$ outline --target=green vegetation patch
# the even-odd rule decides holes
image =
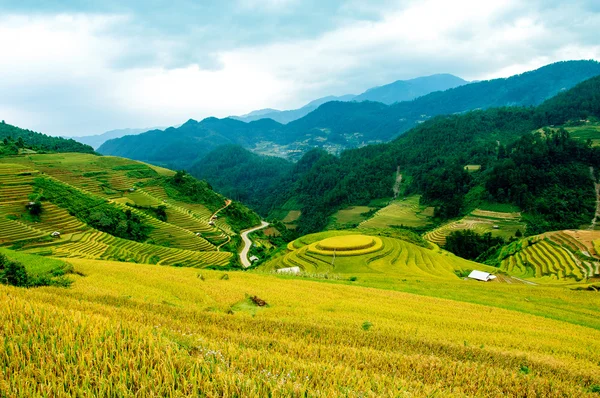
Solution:
[[[63,183],[51,179],[39,177],[34,180],[34,185],[43,195],[49,201],[69,211],[69,213],[85,223],[101,231],[106,232],[114,236],[141,242],[146,240],[152,230],[151,226],[144,223],[140,217],[129,210],[124,211],[114,206],[104,199],[90,195]]]
[[[39,256],[16,252],[4,248],[0,248],[0,283],[21,287],[56,286],[60,286],[67,287],[73,282],[64,276],[74,272],[72,266],[62,261],[54,259]]]

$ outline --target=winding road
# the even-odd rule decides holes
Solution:
[[[252,242],[248,236],[251,233],[265,228],[270,225],[268,222],[262,221],[260,226],[250,229],[246,231],[242,232],[241,236],[244,244],[243,248],[240,254],[240,259],[244,268],[250,267],[252,263],[248,258],[248,253],[252,244]]]

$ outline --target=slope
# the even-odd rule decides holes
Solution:
[[[55,154],[0,157],[0,244],[46,256],[125,260],[143,263],[202,267],[227,265],[233,257],[230,253],[216,248],[237,235],[240,230],[253,226],[259,222],[258,217],[236,202],[220,213],[218,220],[211,215],[225,204],[225,198],[211,190],[207,184],[183,173],[178,173],[126,159],[85,154]],[[236,252],[234,244],[226,249]]]
[[[25,396],[47,395],[124,396],[139,394],[162,396],[206,395],[281,396],[430,396],[436,394],[447,396],[594,396],[600,381],[597,353],[600,349],[599,303],[594,293],[570,292],[540,287],[480,284],[458,281],[452,284],[452,290],[466,294],[471,290],[491,305],[478,305],[399,292],[248,273],[229,273],[202,271],[201,280],[197,270],[75,259],[72,266],[85,277],[76,277],[71,289],[20,289],[0,286],[0,321],[6,335],[4,346],[9,355],[0,356],[0,384],[10,395]],[[535,311],[548,311],[549,317],[527,314],[529,301],[548,303],[531,307]],[[517,307],[513,310],[496,307],[499,295],[507,296],[503,304]],[[255,296],[268,304],[260,308],[250,299]],[[564,309],[568,320],[552,319]],[[429,290],[436,285],[422,282]]]
[[[600,86],[600,78],[593,78],[535,108],[497,108],[469,112],[465,114],[437,117],[418,126],[389,144],[375,145],[343,152],[338,158],[316,150],[306,154],[290,175],[279,184],[271,196],[276,199],[258,210],[272,212],[291,200],[302,205],[296,209],[302,211],[299,227],[301,233],[315,232],[322,229],[328,216],[345,205],[366,205],[373,199],[391,197],[397,169],[406,177],[400,189],[406,194],[420,193],[422,204],[438,208],[433,216],[443,219],[458,217],[476,208],[481,201],[489,200],[513,204],[530,214],[540,215],[525,219],[534,234],[557,229],[576,228],[592,219],[595,205],[595,195],[588,167],[598,167],[598,149],[569,138],[568,133],[563,130],[541,134],[530,134],[551,122],[558,125],[583,117],[600,116],[600,101],[597,94]],[[468,165],[479,165],[479,171],[469,173],[464,167]]]
[[[48,136],[44,134],[24,129],[8,124],[3,120],[0,124],[0,156],[5,155],[12,155],[24,152],[72,152],[93,153],[94,151],[92,147],[80,143],[72,139]]]

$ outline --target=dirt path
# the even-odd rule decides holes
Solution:
[[[241,235],[244,245],[242,250],[240,253],[240,259],[244,268],[250,267],[252,263],[248,258],[248,255],[252,242],[248,236],[250,233],[266,228],[269,224],[268,222],[262,221],[260,226],[244,231]]]
[[[399,193],[400,185],[402,181],[402,174],[400,174],[400,166],[398,166],[397,169],[395,182],[393,188],[394,195],[394,199],[396,199]]]
[[[596,194],[596,211],[593,219],[589,229],[591,230],[595,230],[597,225],[598,219],[600,216],[600,184],[596,179],[594,173],[594,168],[590,166],[590,172],[591,176],[594,181],[594,183]]]
[[[212,215],[210,219],[210,220],[214,222],[214,227],[221,231],[226,237],[227,235],[227,240],[219,245],[218,247],[217,245],[217,251],[220,251],[221,247],[222,247],[227,244],[231,241],[231,236],[225,231],[220,228],[215,221],[218,214],[218,213],[227,208],[232,202],[231,200],[227,199],[225,202],[225,206],[219,209],[214,213]]]

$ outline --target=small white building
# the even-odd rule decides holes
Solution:
[[[300,273],[301,271],[300,267],[296,266],[295,267],[283,268],[277,269],[277,273],[281,273],[296,274]]]
[[[54,237],[60,237],[61,234],[59,233],[61,232],[55,231],[51,233],[51,236]]]
[[[468,276],[469,279],[475,279],[475,280],[487,282],[496,279],[496,276],[486,272],[475,270],[473,270]]]
[[[258,257],[253,255],[254,256],[252,256],[248,259],[252,262],[258,261],[259,259]]]
[[[200,237],[203,235],[199,232],[198,231],[195,235],[199,237]]]

